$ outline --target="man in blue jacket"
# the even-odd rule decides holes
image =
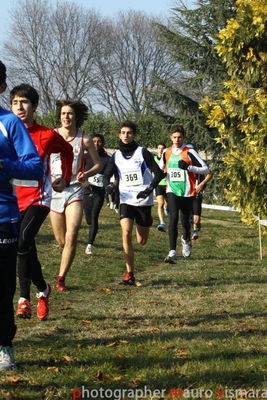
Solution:
[[[13,347],[12,344],[16,331],[16,326],[14,322],[14,316],[13,299],[16,287],[16,274],[17,244],[19,229],[20,214],[17,203],[17,199],[13,193],[12,178],[27,180],[34,180],[39,181],[43,176],[43,169],[41,161],[36,149],[22,121],[11,112],[0,107],[0,319],[1,323],[0,336],[0,370],[7,370],[15,367]],[[7,86],[6,81],[6,67],[0,60],[0,93],[4,92]]]

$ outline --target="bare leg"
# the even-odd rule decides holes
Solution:
[[[134,253],[133,249],[132,240],[133,220],[128,218],[124,218],[120,221],[122,232],[122,241],[124,256],[126,264],[126,269],[128,273],[133,272],[134,268]]]
[[[164,208],[163,210],[164,204],[164,196],[160,195],[158,197],[157,195],[158,207],[158,215],[160,223],[163,223],[164,221]]]
[[[65,211],[65,215],[52,212],[50,214],[51,221],[55,237],[59,245],[63,248],[59,272],[59,276],[64,277],[66,276],[70,268],[72,263],[75,256],[78,234],[82,219],[83,211],[83,202],[77,201],[68,205]]]
[[[148,237],[149,235],[149,231],[150,227],[145,227],[138,225],[136,227],[136,238],[139,245],[144,246],[147,242]]]

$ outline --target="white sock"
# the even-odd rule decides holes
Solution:
[[[28,299],[21,297],[20,297],[18,301],[18,304],[22,303],[24,301]]]
[[[46,289],[42,292],[37,293],[37,298],[43,297],[47,297],[47,296],[49,292],[49,288],[47,284],[46,285]]]

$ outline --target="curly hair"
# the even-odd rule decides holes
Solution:
[[[57,100],[56,103],[56,116],[60,121],[61,111],[62,107],[67,106],[68,106],[73,109],[76,119],[76,127],[79,129],[88,118],[88,108],[84,103],[80,101],[62,100]]]

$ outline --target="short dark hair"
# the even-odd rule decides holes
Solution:
[[[0,60],[0,84],[1,84],[6,81],[6,67],[4,63]]]
[[[176,132],[178,132],[182,133],[183,136],[185,136],[185,131],[182,125],[176,124],[172,125],[171,128],[170,133],[172,134]]]
[[[105,140],[103,135],[98,133],[96,133],[92,135],[92,139],[96,137],[98,137],[103,143],[104,144],[105,144]]]
[[[166,148],[166,144],[163,142],[158,142],[156,146],[157,147],[160,145],[164,147],[165,148]]]
[[[60,121],[61,111],[62,107],[67,106],[71,107],[73,110],[75,114],[76,120],[76,127],[79,129],[88,118],[88,108],[84,103],[80,101],[62,100],[57,100],[56,103],[56,116]]]
[[[39,95],[35,88],[28,84],[23,83],[13,88],[10,92],[10,105],[16,96],[20,97],[24,97],[30,100],[33,106],[34,105],[39,103]]]
[[[120,131],[123,127],[127,127],[130,128],[133,132],[135,135],[137,132],[137,127],[135,123],[131,121],[127,120],[123,121],[120,125]]]

